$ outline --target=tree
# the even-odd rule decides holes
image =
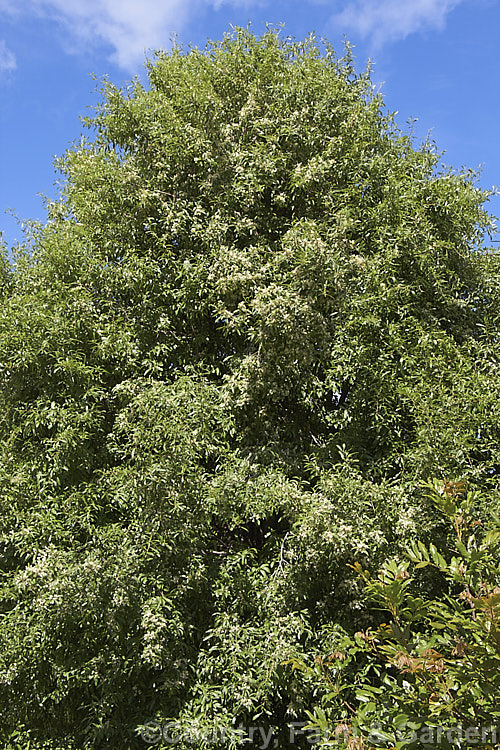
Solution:
[[[463,475],[495,504],[498,481],[498,262],[481,244],[491,222],[472,174],[442,170],[433,144],[414,145],[397,127],[370,83],[369,72],[356,74],[349,50],[339,59],[329,45],[284,39],[272,30],[260,38],[238,29],[205,49],[160,53],[148,63],[148,88],[135,80],[125,92],[105,81],[101,106],[86,123],[94,135],[75,144],[59,162],[64,184],[44,226],[36,228],[2,275],[0,323],[1,538],[2,614],[0,621],[0,735],[6,748],[143,748],[146,722],[173,722],[186,733],[177,747],[208,747],[211,730],[226,728],[225,748],[238,745],[237,725],[270,727],[286,746],[287,721],[301,720],[316,687],[284,664],[324,648],[336,628],[358,629],[372,617],[350,565],[357,561],[374,570],[419,534],[432,541],[447,535],[439,515],[428,508],[418,483],[430,475]]]

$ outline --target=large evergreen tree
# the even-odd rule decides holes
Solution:
[[[366,74],[356,74],[349,53],[341,59],[311,38],[299,44],[270,31],[260,39],[241,29],[203,50],[161,52],[148,64],[149,86],[135,82],[124,92],[106,82],[101,106],[87,123],[94,135],[75,144],[59,162],[64,179],[60,200],[50,206],[49,218],[1,268],[0,355],[0,495],[1,499],[0,738],[5,748],[143,748],[138,729],[145,722],[174,720],[188,727],[270,725],[279,734],[289,721],[302,720],[313,690],[284,663],[323,648],[337,628],[356,629],[370,618],[350,563],[373,569],[416,536],[438,539],[446,533],[418,486],[428,476],[464,476],[495,501],[499,467],[498,260],[481,246],[490,221],[473,174],[439,170],[439,156],[430,142],[418,147],[396,127]],[[207,742],[186,736],[177,747],[207,747]]]

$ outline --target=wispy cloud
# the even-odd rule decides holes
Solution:
[[[68,47],[76,45],[76,51],[104,43],[112,48],[111,59],[119,66],[129,71],[136,71],[144,61],[146,50],[167,45],[172,32],[178,32],[188,20],[200,0],[28,0],[32,9],[42,15],[51,17],[61,23],[68,36]]]
[[[17,17],[25,13],[51,19],[59,23],[65,34],[65,45],[68,50],[77,52],[104,44],[110,47],[110,57],[115,64],[129,72],[137,72],[143,63],[147,51],[167,46],[173,34],[180,33],[191,19],[208,8],[217,9],[226,4],[241,7],[260,6],[268,0],[16,0],[0,0],[0,10]]]
[[[379,48],[385,43],[403,39],[413,33],[430,29],[442,29],[445,24],[447,15],[463,0],[353,0],[331,18],[337,29],[357,32],[364,38],[369,38],[375,48]]]
[[[7,47],[4,41],[0,39],[0,74],[14,70],[16,67],[16,60],[15,56]]]

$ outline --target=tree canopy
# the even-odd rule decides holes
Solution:
[[[0,737],[5,748],[144,748],[140,727],[151,720],[204,729],[262,724],[288,737],[287,722],[304,720],[316,687],[302,674],[292,673],[285,662],[327,649],[334,633],[359,631],[374,617],[352,565],[374,570],[417,538],[446,544],[447,531],[420,484],[431,477],[461,477],[484,492],[476,510],[479,521],[498,505],[500,399],[498,375],[499,257],[484,247],[483,238],[492,223],[474,173],[443,169],[434,143],[417,144],[398,128],[371,84],[369,71],[357,73],[348,47],[343,58],[311,37],[299,43],[271,30],[258,39],[249,30],[237,30],[205,48],[160,52],[148,62],[148,85],[135,81],[124,91],[104,81],[101,105],[86,122],[90,132],[61,157],[62,188],[43,227],[34,225],[26,241],[0,268],[0,557],[2,598],[0,624]],[[210,743],[186,735],[177,746],[204,748]],[[233,734],[221,747],[237,747]]]

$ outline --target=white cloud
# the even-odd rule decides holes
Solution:
[[[353,0],[343,10],[331,17],[336,29],[355,31],[365,38],[370,38],[375,48],[381,47],[384,43],[406,38],[410,34],[428,29],[442,29],[445,24],[447,14],[453,10],[462,0]]]
[[[113,48],[111,59],[119,66],[130,71],[136,71],[145,60],[145,51],[167,45],[173,32],[180,31],[197,4],[197,0],[30,0],[31,8],[41,15],[52,17],[62,23],[69,36],[67,45],[69,49],[75,45],[78,52],[82,47],[105,43]]]
[[[179,33],[193,16],[209,7],[217,9],[226,4],[241,7],[260,6],[268,0],[16,0],[0,0],[0,10],[17,16],[26,12],[55,20],[60,23],[66,34],[65,46],[70,51],[79,52],[83,49],[104,44],[109,45],[113,51],[109,56],[116,64],[130,72],[137,72],[144,62],[147,51],[168,46],[172,35]]]
[[[16,67],[16,59],[14,55],[7,47],[4,41],[0,39],[0,74],[6,72],[13,71]]]
[[[24,6],[34,13],[57,20],[63,27],[67,35],[66,48],[76,51],[103,43],[114,49],[110,56],[116,64],[130,72],[137,72],[144,62],[147,51],[168,46],[172,35],[179,33],[193,16],[209,7],[217,9],[224,4],[247,7],[264,5],[268,0],[18,0],[15,11]],[[0,0],[0,6],[11,4],[13,0]]]

